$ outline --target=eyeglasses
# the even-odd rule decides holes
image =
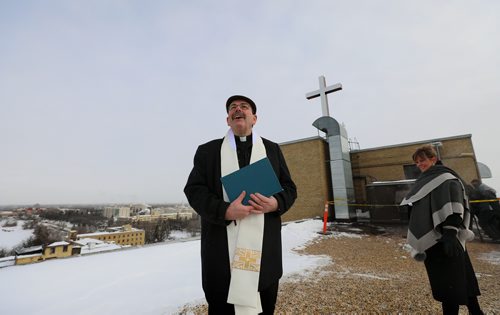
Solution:
[[[237,104],[234,103],[229,106],[229,111],[232,111],[239,107],[242,110],[248,110],[252,109],[251,105],[247,103],[243,103]]]

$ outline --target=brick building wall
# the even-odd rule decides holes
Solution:
[[[405,175],[405,167],[410,168],[414,165],[411,156],[418,147],[435,142],[440,142],[439,151],[443,164],[457,171],[468,184],[473,178],[479,178],[479,172],[470,134],[451,137],[434,139],[402,144],[359,150],[354,150],[350,152],[356,203],[363,204],[367,203],[366,185],[378,181],[393,181],[407,179]],[[318,137],[314,137],[280,144],[292,177],[297,186],[298,194],[297,200],[291,209],[282,217],[283,221],[290,221],[315,217],[323,215],[325,200],[332,200],[328,145],[324,138]]]
[[[293,180],[297,186],[298,197],[292,208],[282,216],[283,221],[290,221],[314,217],[323,215],[325,200],[332,200],[331,191],[331,184],[329,164],[327,163],[329,154],[327,144],[323,138],[317,137],[279,144],[284,155]]]
[[[412,160],[412,155],[418,147],[435,142],[440,142],[442,145],[438,147],[443,164],[453,169],[468,183],[475,178],[479,178],[479,172],[470,134],[451,137],[435,139],[403,144],[360,150],[351,151],[351,159],[356,199],[357,203],[362,203],[366,202],[366,185],[375,181],[392,181],[406,179],[404,170],[405,166],[409,167],[414,164]]]

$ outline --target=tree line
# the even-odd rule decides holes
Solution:
[[[191,219],[185,219],[181,218],[173,219],[162,219],[151,221],[133,221],[130,219],[121,220],[109,219],[95,212],[75,212],[77,211],[64,212],[57,209],[51,209],[51,210],[40,213],[38,218],[32,218],[25,221],[23,225],[23,229],[34,229],[33,235],[12,249],[0,248],[0,258],[15,255],[16,250],[39,245],[45,246],[51,243],[66,239],[67,235],[66,221],[73,224],[72,229],[77,231],[78,234],[91,233],[99,230],[103,230],[107,227],[118,226],[129,223],[135,228],[145,230],[145,243],[148,244],[166,241],[173,230],[187,231],[192,236],[199,235],[201,230],[198,217]],[[55,227],[43,224],[40,219],[44,219],[58,222]]]

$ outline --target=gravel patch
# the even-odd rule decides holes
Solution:
[[[373,226],[366,224],[334,224],[330,227],[331,235],[322,235],[298,253],[313,255],[325,255],[331,258],[331,263],[317,268],[304,275],[289,275],[281,281],[276,308],[276,314],[406,314],[441,314],[441,304],[433,299],[423,263],[417,262],[411,258],[405,244],[406,226]],[[500,314],[500,265],[498,259],[500,244],[484,243],[477,240],[468,243],[468,249],[479,283],[482,294],[478,299],[485,314]],[[207,307],[203,305],[189,305],[180,310],[179,314],[207,314]],[[460,306],[460,314],[468,314],[466,306]]]

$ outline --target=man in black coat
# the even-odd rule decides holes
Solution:
[[[297,196],[295,184],[292,180],[283,155],[278,144],[257,136],[252,130],[257,120],[255,103],[249,98],[241,95],[234,95],[226,101],[227,122],[230,129],[225,138],[213,140],[198,147],[194,159],[194,165],[186,184],[184,191],[191,206],[201,217],[201,239],[202,283],[210,314],[223,314],[234,313],[234,305],[227,303],[231,277],[231,269],[228,248],[228,236],[227,227],[243,220],[252,215],[264,215],[263,223],[262,250],[258,284],[263,314],[273,314],[276,301],[279,281],[282,274],[281,217],[293,204]],[[221,149],[229,139],[235,145],[238,168],[249,165],[259,143],[265,155],[269,159],[283,190],[275,195],[267,197],[258,193],[252,193],[248,206],[241,202],[247,192],[242,192],[238,198],[231,202],[225,201],[221,180]]]
[[[475,215],[478,216],[479,224],[485,233],[494,240],[500,240],[500,204],[497,198],[495,190],[477,179],[473,179],[471,183],[473,187],[471,199],[473,198],[479,200],[479,202],[474,204]],[[490,200],[488,201],[482,201],[484,200]]]

